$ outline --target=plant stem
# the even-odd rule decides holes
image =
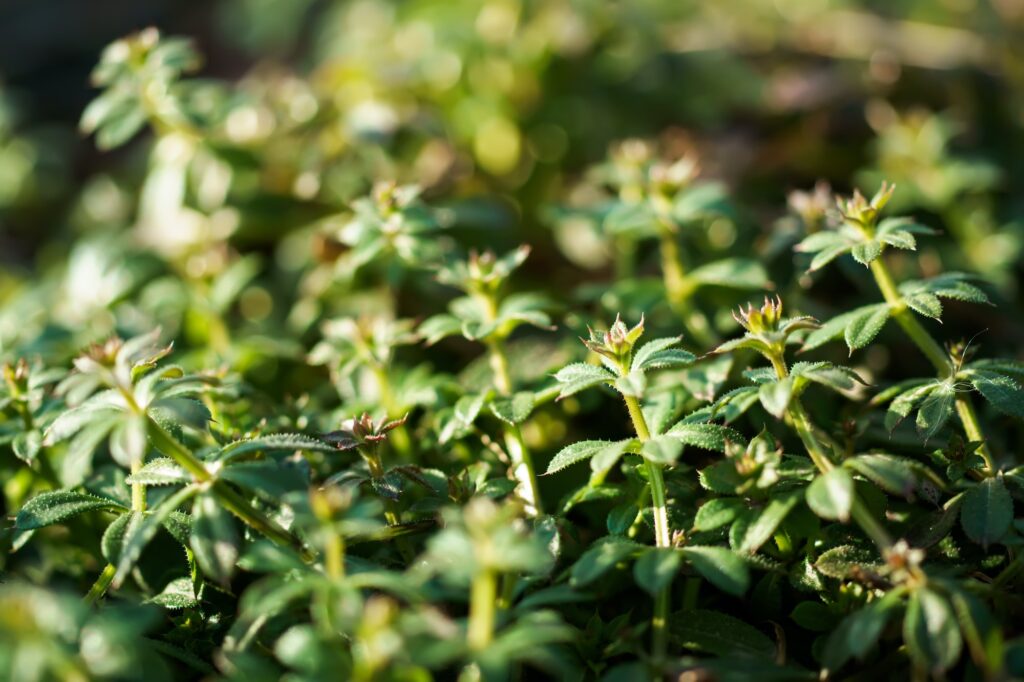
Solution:
[[[911,340],[921,351],[938,372],[940,379],[947,379],[953,376],[955,369],[948,355],[911,312],[896,285],[889,270],[881,258],[877,258],[869,265],[878,287],[890,309],[890,313]],[[991,454],[986,443],[972,402],[968,393],[957,391],[955,401],[956,410],[969,441],[982,442],[977,452],[984,460],[989,474],[995,471]]]
[[[660,250],[664,283],[669,303],[680,317],[687,330],[700,347],[709,349],[715,346],[718,340],[707,319],[701,311],[692,305],[691,298],[693,288],[686,277],[675,232],[663,225],[660,230]]]
[[[88,592],[84,598],[85,603],[89,605],[95,604],[107,591],[116,573],[116,567],[108,563]]]
[[[131,483],[131,507],[133,511],[141,512],[145,512],[146,508],[146,492],[145,485],[141,483]],[[144,464],[142,457],[134,459],[131,463],[131,474],[134,476],[138,475]]]
[[[184,446],[155,421],[149,418],[148,431],[153,445],[192,475],[197,482],[210,484],[213,492],[220,500],[223,506],[252,528],[278,544],[290,547],[298,551],[304,560],[312,560],[312,555],[301,540],[256,508],[244,497],[233,488],[222,481],[215,478],[203,462],[198,459]]]
[[[497,595],[497,579],[495,573],[487,568],[482,568],[473,579],[471,587],[469,619],[467,633],[467,640],[470,648],[476,651],[484,649],[491,643],[494,631]]]
[[[814,427],[799,397],[793,396],[787,409],[795,429],[810,457],[818,470],[823,474],[832,470],[834,466],[826,448],[822,446],[814,432]],[[883,554],[893,545],[892,540],[887,531],[874,517],[858,495],[854,494],[851,510],[853,519],[876,545]],[[779,380],[788,377],[788,370],[781,355],[776,354],[769,358]]]
[[[650,485],[652,506],[654,514],[656,547],[671,548],[671,534],[668,521],[666,488],[661,465],[645,459]],[[667,653],[667,624],[670,605],[670,584],[656,594],[652,622],[653,641],[652,646],[652,654],[655,660],[662,661]],[[650,432],[638,400],[633,396],[623,396],[638,439],[642,442],[650,440]]]
[[[512,461],[513,474],[519,483],[520,494],[525,504],[527,514],[535,517],[543,514],[543,510],[536,473],[532,458],[518,425],[506,424],[504,428],[504,438],[507,452]],[[494,375],[496,389],[504,397],[512,394],[512,384],[508,361],[502,340],[492,339],[487,342],[491,367]]]

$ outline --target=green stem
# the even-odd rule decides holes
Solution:
[[[141,513],[146,511],[146,489],[144,484],[140,483],[131,483],[131,509]],[[131,475],[137,476],[143,467],[144,463],[141,457],[134,459],[131,463]]]
[[[513,573],[504,573],[501,577],[501,588],[498,600],[497,607],[499,611],[505,611],[511,607],[516,587],[518,583],[518,576]]]
[[[950,379],[956,370],[951,362],[949,356],[918,320],[909,309],[887,267],[881,258],[877,258],[869,265],[878,287],[890,309],[890,313],[911,340],[921,351],[937,371],[941,380]],[[990,474],[995,471],[991,454],[988,448],[969,394],[965,392],[957,392],[955,402],[957,413],[969,440],[982,443],[977,452],[984,459],[987,470]]]
[[[518,425],[505,425],[504,430],[504,438],[507,452],[512,461],[513,473],[519,484],[521,496],[526,506],[526,513],[531,516],[543,515],[543,507],[539,492],[539,487],[532,457]],[[508,360],[502,341],[497,339],[488,340],[489,357],[497,391],[502,395],[507,396],[512,394],[512,383]]]
[[[108,563],[88,592],[84,598],[85,603],[89,605],[95,604],[106,593],[110,586],[116,573],[116,567]]]
[[[477,652],[484,649],[490,644],[493,638],[495,622],[497,595],[497,577],[493,571],[483,567],[473,579],[471,587],[469,620],[468,624],[467,639],[470,648]]]
[[[150,418],[148,426],[149,435],[153,445],[187,471],[197,482],[210,484],[213,492],[220,500],[223,506],[252,528],[278,544],[290,547],[298,551],[304,560],[312,560],[312,555],[301,540],[256,508],[243,496],[224,482],[215,478],[202,461],[197,458],[160,425]]]
[[[666,488],[661,464],[646,460],[646,466],[650,483],[651,501],[654,514],[655,530],[655,542],[657,547],[667,548],[671,547],[671,533],[668,520]],[[653,635],[652,650],[653,658],[657,661],[663,660],[667,651],[667,625],[670,602],[670,585],[664,588],[656,595],[652,620],[652,631]],[[638,400],[633,396],[624,396],[627,408],[637,436],[640,441],[644,442],[650,439],[650,432]]]
[[[660,237],[660,249],[663,277],[667,298],[672,307],[680,317],[686,329],[700,347],[706,349],[713,348],[718,342],[717,337],[704,314],[691,303],[693,288],[686,277],[675,232],[663,225]]]
[[[805,448],[816,467],[823,474],[833,470],[834,465],[826,449],[822,446],[814,432],[814,427],[799,397],[794,396],[791,400],[787,411],[791,417],[793,425]],[[851,514],[854,520],[875,544],[883,554],[892,547],[892,540],[885,528],[877,521],[860,498],[855,493],[852,505]],[[779,379],[788,377],[788,370],[781,355],[774,355],[770,359]]]

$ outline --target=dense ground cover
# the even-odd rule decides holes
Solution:
[[[13,680],[846,679],[1014,679],[1024,677],[1021,422],[1024,412],[1021,306],[1021,9],[1016,3],[902,3],[880,15],[859,4],[746,1],[738,14],[709,3],[427,2],[224,3],[220,37],[207,47],[253,55],[250,71],[212,78],[195,43],[148,28],[113,42],[100,55],[79,130],[102,153],[76,160],[68,131],[33,118],[31,97],[9,97],[0,109],[0,468],[6,522],[0,530],[0,677]]]

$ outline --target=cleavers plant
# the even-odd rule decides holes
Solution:
[[[1011,289],[953,268],[997,261],[1004,285],[1012,267],[984,254],[957,255],[958,243],[924,224],[960,213],[930,194],[931,218],[885,217],[900,199],[887,182],[869,201],[856,190],[832,209],[829,185],[791,195],[789,216],[677,136],[613,143],[607,162],[589,165],[609,142],[597,135],[578,157],[544,156],[561,138],[538,110],[513,112],[539,90],[567,64],[547,26],[618,36],[611,8],[565,20],[570,3],[491,3],[469,23],[420,15],[392,39],[441,49],[428,64],[394,58],[402,68],[343,68],[326,57],[314,75],[260,73],[237,84],[191,77],[201,63],[192,45],[149,29],[108,47],[93,77],[102,92],[83,114],[82,127],[102,147],[142,153],[141,178],[118,180],[124,215],[46,253],[48,268],[9,291],[0,277],[0,468],[6,525],[0,531],[0,678],[20,681],[162,679],[257,681],[765,680],[960,679],[993,682],[1024,678],[1024,469],[1019,448],[1024,417],[1024,358],[1012,311]],[[376,16],[363,3],[359,20],[384,33],[395,16]],[[879,166],[892,165],[892,139],[880,151]],[[452,37],[440,28],[466,24],[474,31]],[[396,100],[351,102],[362,92]],[[588,137],[583,124],[563,145]]]

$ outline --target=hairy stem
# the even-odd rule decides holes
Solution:
[[[940,345],[929,333],[909,309],[898,289],[889,270],[881,258],[877,258],[869,265],[878,287],[890,309],[890,313],[911,340],[921,351],[937,371],[940,379],[946,379],[952,376],[955,370],[948,355]],[[970,441],[982,442],[977,453],[984,459],[988,473],[994,472],[992,457],[987,445],[969,394],[965,392],[957,392],[955,400],[956,410],[965,432]]]
[[[654,514],[656,547],[671,548],[671,533],[668,520],[666,488],[661,465],[647,460],[646,466],[650,483],[651,501]],[[652,653],[655,660],[663,660],[667,651],[667,623],[670,604],[670,586],[666,586],[656,595],[652,623],[653,640],[652,645]],[[642,442],[650,440],[650,432],[638,400],[633,396],[623,396],[638,439]]]

